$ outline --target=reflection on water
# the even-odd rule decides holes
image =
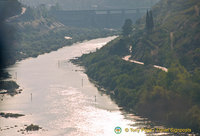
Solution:
[[[87,53],[101,47],[114,38],[115,37],[108,37],[74,44],[73,46],[63,48],[48,54],[40,55],[39,57],[26,59],[7,69],[13,76],[14,79],[17,72],[17,82],[23,89],[22,93],[13,97],[7,96],[0,103],[0,112],[7,112],[24,114],[27,115],[19,118],[0,118],[0,136],[18,136],[22,135],[39,136],[84,136],[82,135],[91,136],[100,136],[104,135],[107,136],[116,135],[113,129],[119,125],[122,129],[121,135],[145,135],[145,132],[136,133],[138,132],[125,132],[125,128],[136,128],[144,126],[145,121],[137,116],[120,111],[120,109],[107,95],[100,93],[93,84],[89,82],[87,75],[82,72],[83,68],[78,66],[76,66],[69,62],[69,59],[80,56],[84,53]],[[19,130],[31,124],[39,125],[42,129],[36,132],[23,132]]]

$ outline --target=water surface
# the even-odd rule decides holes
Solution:
[[[0,102],[0,112],[26,114],[24,117],[14,118],[0,118],[0,125],[1,129],[0,134],[2,136],[18,136],[22,135],[43,136],[109,136],[116,135],[113,129],[119,125],[122,129],[121,135],[145,135],[144,132],[136,133],[128,133],[124,132],[124,128],[136,128],[141,127],[145,124],[144,120],[138,117],[120,110],[120,109],[110,98],[110,97],[98,91],[96,87],[89,81],[87,75],[83,72],[83,68],[72,64],[69,60],[75,57],[79,57],[84,53],[88,53],[101,47],[116,37],[107,37],[84,42],[82,43],[77,43],[72,46],[65,47],[56,51],[47,54],[41,55],[36,58],[31,58],[21,61],[7,69],[12,76],[23,89],[22,93],[12,97],[8,96],[4,97],[4,100]],[[34,124],[38,125],[43,128],[36,132],[27,132],[23,133],[20,129],[24,129],[25,125],[29,125]]]

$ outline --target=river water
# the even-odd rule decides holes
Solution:
[[[135,135],[147,135],[143,132],[125,132],[124,128],[137,128],[146,126],[146,120],[137,116],[125,112],[112,101],[110,97],[98,91],[94,84],[89,81],[87,75],[83,72],[83,68],[72,64],[69,60],[75,57],[79,57],[84,53],[88,53],[101,47],[116,37],[108,37],[106,38],[101,38],[74,44],[75,45],[65,47],[50,53],[41,55],[36,58],[29,58],[19,62],[16,64],[8,68],[7,70],[12,76],[12,77],[23,89],[22,93],[14,96],[5,96],[3,100],[0,103],[0,111],[8,113],[18,113],[26,115],[18,118],[0,118],[0,136],[19,136],[23,135],[38,136],[115,136],[114,128],[118,126],[122,128],[122,133],[119,135]],[[25,132],[19,130],[24,129],[26,126],[31,124],[39,125],[42,129],[32,132]]]

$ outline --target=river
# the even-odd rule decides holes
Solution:
[[[98,91],[94,84],[89,81],[87,75],[83,72],[83,68],[72,64],[69,60],[75,57],[79,57],[84,53],[88,53],[101,47],[111,40],[116,37],[109,37],[105,38],[101,38],[74,44],[74,45],[65,47],[50,53],[41,55],[36,58],[30,58],[23,60],[6,69],[12,76],[12,77],[23,89],[22,93],[14,96],[5,96],[4,99],[0,103],[0,111],[7,113],[18,113],[26,115],[18,118],[0,118],[0,136],[19,136],[23,135],[34,136],[111,136],[116,135],[114,129],[118,126],[122,128],[122,133],[119,135],[141,135],[147,135],[143,132],[124,132],[125,128],[134,128],[147,127],[147,120],[125,112],[112,101],[110,97]],[[26,126],[31,124],[39,125],[42,129],[32,132],[25,132],[19,130],[21,129],[25,129]]]

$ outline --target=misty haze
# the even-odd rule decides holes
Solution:
[[[172,136],[199,136],[200,128],[200,0],[195,0],[0,0],[0,136],[113,136],[117,135],[128,136],[155,136],[159,135]]]

